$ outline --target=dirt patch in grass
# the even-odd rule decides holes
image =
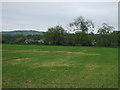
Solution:
[[[32,64],[34,65],[34,68],[45,67],[55,67],[53,66],[61,67],[65,66],[66,67],[70,67],[74,65],[75,64],[66,64],[68,63],[64,64],[60,63],[61,64],[57,63],[50,63],[50,61],[48,65],[48,63],[38,64],[40,65],[36,64]],[[33,67],[32,66],[32,68],[33,68]]]
[[[18,57],[16,58],[10,58],[3,60],[3,62],[8,61],[13,61],[14,60],[19,61],[29,59],[29,58]]]
[[[83,55],[101,55],[99,54],[89,53],[77,52],[64,51],[55,51],[50,53],[56,54],[60,54],[71,55],[78,55],[76,56]]]
[[[58,55],[56,54],[61,55],[70,55],[71,57],[71,55],[75,56],[84,55],[99,55],[101,54],[93,53],[87,53],[81,52],[77,52],[63,51],[46,51],[32,50],[10,50],[10,52],[19,52],[24,53],[22,52],[31,53],[35,53],[43,55],[47,55],[45,54],[49,55],[48,54]]]
[[[10,50],[8,50],[0,50],[0,52],[6,52]]]

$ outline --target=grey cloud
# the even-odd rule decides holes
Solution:
[[[9,30],[17,28],[19,29],[19,28],[23,29],[28,28],[32,28],[40,30],[47,30],[48,27],[54,26],[58,24],[59,24],[65,27],[69,22],[73,21],[73,19],[81,15],[85,17],[86,18],[93,20],[94,24],[95,22],[96,27],[101,25],[104,22],[109,23],[107,24],[113,25],[116,29],[117,27],[117,23],[118,17],[117,19],[118,14],[117,9],[117,2],[104,2],[100,3],[90,2],[91,3],[87,2],[84,3],[80,2],[71,3],[67,2],[66,3],[48,2],[44,3],[40,2],[20,2],[14,3],[16,2],[12,2],[10,3],[6,2],[4,3],[3,4],[3,10],[2,8],[3,14],[3,30]]]

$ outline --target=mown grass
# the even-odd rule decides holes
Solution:
[[[3,68],[3,82],[2,84],[4,88],[55,88],[117,88],[118,86],[118,53],[117,48],[109,48],[93,47],[65,46],[51,46],[31,45],[11,45],[3,44],[3,48],[2,52],[3,54],[2,59],[3,57],[3,64],[2,62]]]

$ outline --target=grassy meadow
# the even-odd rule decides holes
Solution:
[[[2,49],[2,61],[3,59],[2,65],[3,69],[2,73],[3,73],[2,77],[3,81],[2,84],[3,88],[117,88],[118,86],[118,49],[116,48],[95,47],[90,47],[70,46],[52,46],[32,45],[15,45],[3,44]]]

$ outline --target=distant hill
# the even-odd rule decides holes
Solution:
[[[42,32],[31,30],[26,30],[20,31],[22,30],[18,30],[16,31],[4,31],[0,32],[0,34],[7,35],[15,35],[19,34],[26,35],[42,35],[44,33]]]

